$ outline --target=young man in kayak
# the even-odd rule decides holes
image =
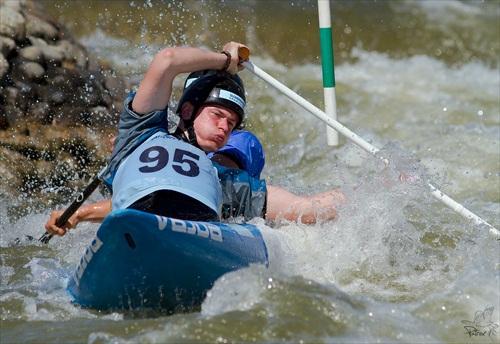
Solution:
[[[118,133],[110,160],[103,179],[112,190],[112,210],[131,208],[146,211],[160,215],[189,220],[212,221],[220,220],[222,193],[216,171],[206,154],[217,150],[225,146],[232,131],[238,128],[244,119],[245,97],[243,89],[229,76],[243,69],[239,62],[238,49],[246,46],[235,42],[230,42],[224,46],[222,54],[189,47],[166,48],[156,54],[136,93],[127,97],[118,127]],[[184,92],[177,109],[180,120],[174,135],[168,133],[167,107],[172,91],[174,77],[180,74],[205,69],[217,69],[219,73],[196,80]],[[64,235],[66,230],[47,223],[46,230],[51,235]]]
[[[263,151],[259,141],[254,135],[247,131],[238,131],[232,133],[227,145],[216,153],[210,153],[209,156],[218,172],[223,194],[222,208],[221,215],[223,220],[232,217],[243,216],[248,219],[255,217],[264,217],[266,198],[266,186],[265,181],[260,179],[265,160]],[[80,222],[101,222],[113,210],[110,199],[82,206],[81,206],[62,228],[66,230],[73,228]],[[45,226],[52,227],[64,210],[54,210]],[[114,138],[109,142],[114,145]]]
[[[223,193],[222,210],[222,219],[242,216],[246,219],[260,217],[270,220],[300,221],[306,224],[332,220],[337,216],[337,206],[344,201],[344,197],[339,188],[313,195],[299,196],[277,186],[268,185],[260,178],[265,162],[263,147],[255,135],[247,131],[237,131],[232,133],[227,145],[215,153],[209,156],[218,170]],[[111,212],[111,203],[109,199],[80,207],[64,226],[64,230],[73,228],[81,221],[100,222]],[[64,211],[57,210],[53,211],[45,226],[54,226],[57,219]]]

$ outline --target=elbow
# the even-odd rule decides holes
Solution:
[[[154,59],[153,63],[157,65],[159,70],[165,72],[172,73],[174,76],[182,72],[179,68],[179,64],[184,63],[183,59],[181,55],[180,47],[168,47],[170,48],[165,48],[158,52]]]
[[[169,70],[173,64],[173,61],[175,61],[175,53],[174,48],[167,48],[163,49],[157,53],[157,54],[154,58],[153,63],[160,67],[158,68],[164,70]]]

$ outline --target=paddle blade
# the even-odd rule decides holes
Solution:
[[[47,232],[45,232],[39,239],[39,241],[43,243],[43,244],[47,244],[51,239],[54,236],[52,235]]]

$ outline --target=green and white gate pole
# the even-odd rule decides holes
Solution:
[[[336,121],[337,117],[335,86],[334,63],[333,44],[330,9],[330,0],[318,0],[318,14],[319,20],[320,42],[321,49],[322,69],[325,107],[325,113]],[[339,133],[327,125],[327,141],[329,146],[337,146],[339,143]]]

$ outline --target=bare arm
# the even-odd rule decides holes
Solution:
[[[273,220],[283,219],[296,222],[300,219],[302,223],[309,224],[315,223],[318,221],[325,221],[334,219],[337,215],[336,206],[346,200],[340,189],[335,189],[313,195],[300,196],[292,193],[282,188],[276,186],[268,185],[267,208],[266,218]]]
[[[62,236],[66,233],[68,229],[75,228],[79,222],[84,221],[97,222],[101,222],[111,211],[111,200],[106,200],[104,201],[98,202],[80,207],[70,218],[62,227],[57,227],[55,224],[57,220],[62,214],[65,211],[61,210],[53,211],[49,219],[45,225],[45,229],[49,234]]]
[[[149,67],[144,78],[140,84],[135,97],[132,103],[132,107],[135,112],[139,114],[146,114],[152,111],[165,109],[167,105],[172,92],[172,86],[174,78],[180,73],[189,72],[205,69],[222,69],[226,63],[227,57],[223,54],[190,47],[173,47],[166,48],[157,53]],[[244,68],[239,64],[238,52],[238,48],[245,46],[235,42],[230,42],[224,46],[223,50],[228,51],[231,55],[231,63],[227,70],[228,73],[235,74]]]

